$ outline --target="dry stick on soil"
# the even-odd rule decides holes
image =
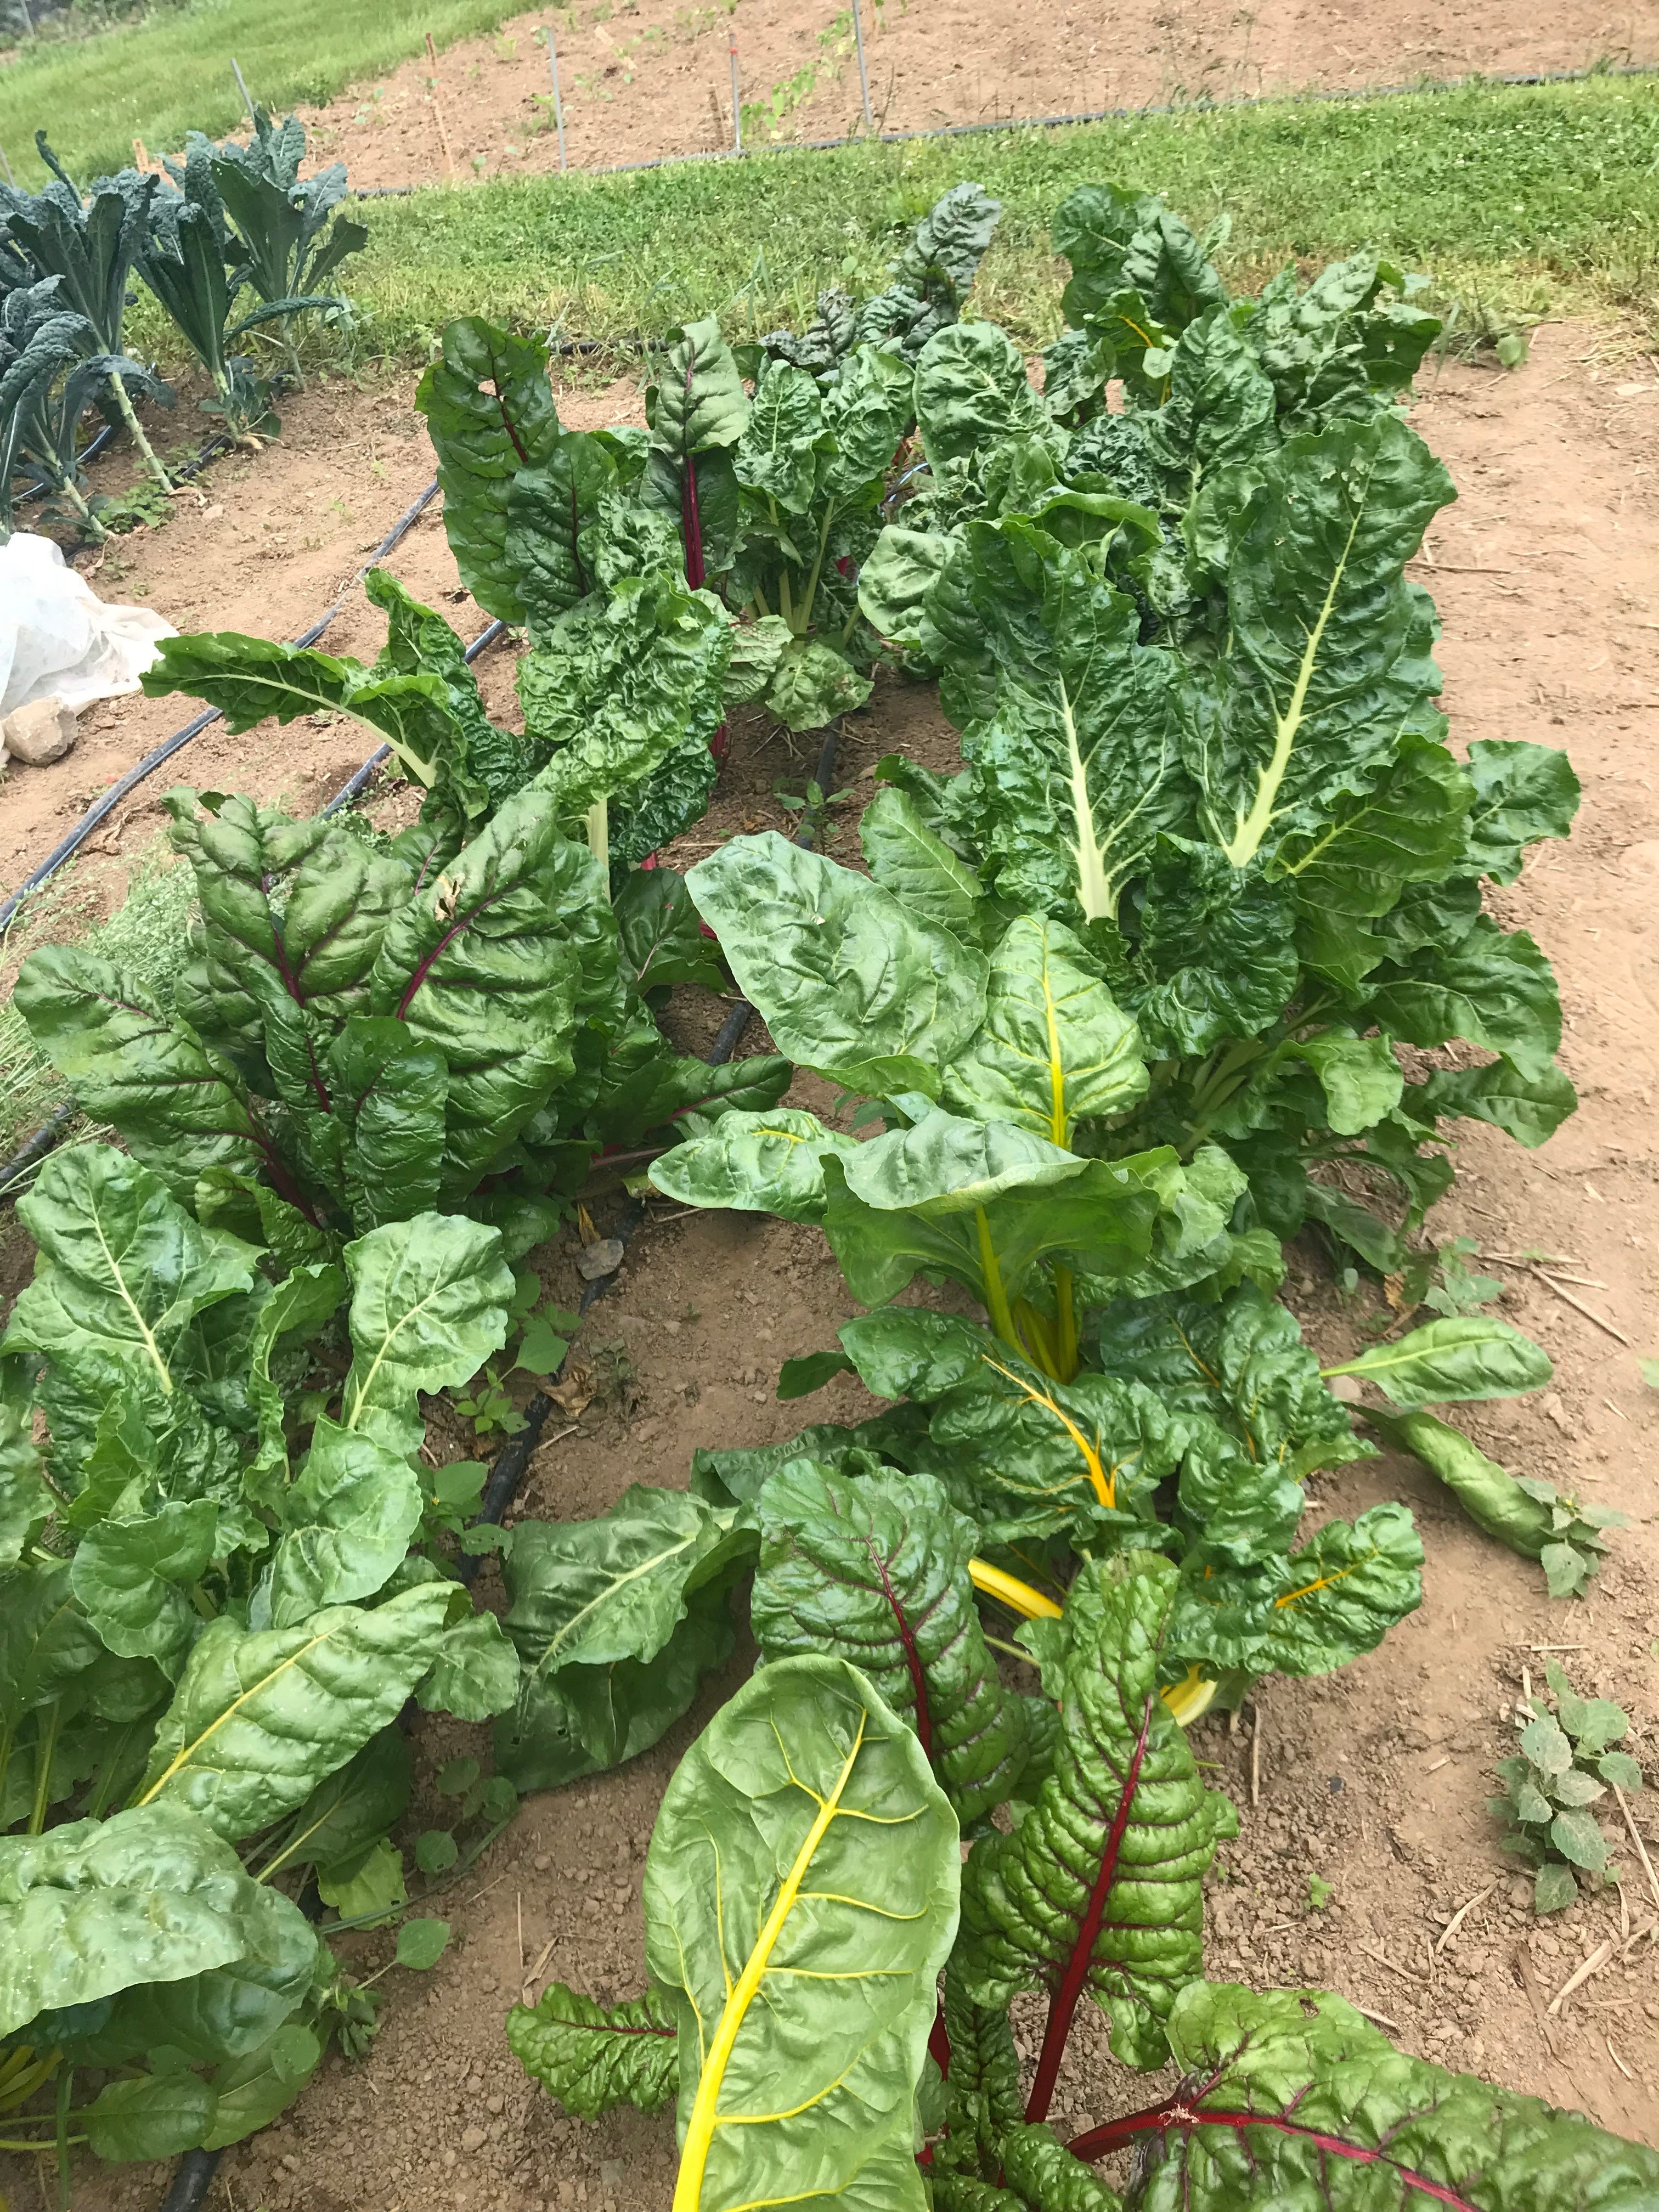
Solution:
[[[1498,1884],[1494,1881],[1455,1911],[1433,1947],[1437,1954],[1442,1952],[1470,1912],[1492,1893]]]
[[[1610,1784],[1643,1866],[1655,1905],[1659,1906],[1659,1880],[1642,1837],[1636,1826],[1626,1799],[1620,1785],[1615,1782]]]
[[[1401,1978],[1420,1985],[1427,1985],[1429,1977],[1393,1961],[1382,1953],[1361,1943],[1358,1948],[1367,1956]]]
[[[1604,2043],[1610,2057],[1615,2065],[1626,2080],[1633,2081],[1634,2077],[1618,2054],[1609,2038],[1604,2035]]]
[[[1628,1348],[1634,1348],[1630,1339],[1619,1328],[1574,1296],[1559,1279],[1540,1268],[1533,1267],[1529,1271],[1535,1278],[1553,1289],[1556,1295],[1597,1327]]]
[[[1258,1806],[1260,1800],[1261,1711],[1259,1701],[1253,1700],[1253,1718],[1250,1753],[1250,1801],[1252,1807]]]
[[[1397,2035],[1403,2032],[1400,2026],[1386,2016],[1366,2008],[1353,2000],[1350,2000],[1355,2010],[1368,2021]]]
[[[549,1939],[528,1974],[521,1978],[521,2000],[527,2008],[534,2005],[533,1987],[544,1971],[559,1939],[556,1934]]]
[[[1547,2013],[1553,2016],[1558,2014],[1565,1999],[1607,1965],[1618,1947],[1612,1940],[1607,1940],[1598,1946],[1577,1967],[1548,2004]]]
[[[435,52],[432,34],[428,30],[425,34],[426,51],[433,74],[430,82],[429,97],[444,161],[447,178],[453,182],[455,173],[453,156],[445,123],[437,86]]]

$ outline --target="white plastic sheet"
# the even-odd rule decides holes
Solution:
[[[157,657],[158,641],[176,634],[172,625],[147,607],[109,605],[100,602],[86,580],[66,564],[58,544],[47,538],[19,532],[0,547],[0,718],[38,699],[57,696],[77,709],[92,702],[137,691],[142,674]]]

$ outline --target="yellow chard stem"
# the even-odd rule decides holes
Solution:
[[[1073,1271],[1067,1267],[1055,1267],[1054,1274],[1058,1321],[1057,1342],[1058,1380],[1068,1382],[1075,1377],[1079,1365],[1079,1347]]]
[[[985,1304],[997,1335],[1024,1358],[1026,1347],[1016,1330],[992,1239],[986,1209],[981,1204],[975,1209],[981,1267],[985,1288]]]
[[[1061,1607],[1026,1583],[975,1556],[969,1563],[969,1577],[975,1589],[1026,1619],[1061,1618]]]

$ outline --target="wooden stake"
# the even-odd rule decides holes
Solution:
[[[453,181],[455,172],[454,160],[444,118],[437,87],[435,51],[432,34],[429,30],[425,34],[426,51],[432,72],[429,97],[444,161],[447,179]]]

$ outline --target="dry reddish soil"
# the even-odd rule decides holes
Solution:
[[[1453,9],[1421,0],[1164,0],[1150,9],[1130,0],[1066,1],[1044,10],[998,0],[861,0],[873,119],[878,129],[909,129],[1328,87],[1364,87],[1479,73],[1562,70],[1659,58],[1659,7],[1647,0],[1562,0],[1547,10],[1482,0]],[[570,163],[591,168],[732,146],[729,30],[738,42],[743,106],[769,112],[744,122],[747,145],[836,137],[862,127],[850,9],[827,0],[806,9],[769,0],[580,0],[507,21],[499,36],[464,41],[439,55],[434,72],[423,58],[304,113],[317,152],[345,160],[356,185],[421,185],[445,177],[445,133],[457,177],[513,174],[557,167],[543,23],[554,25]]]
[[[1415,419],[1461,486],[1419,569],[1438,597],[1454,736],[1520,736],[1569,748],[1585,788],[1571,842],[1543,848],[1495,908],[1534,932],[1558,966],[1580,1111],[1541,1154],[1475,1129],[1433,1230],[1472,1236],[1506,1285],[1503,1310],[1550,1350],[1558,1370],[1548,1392],[1459,1415],[1493,1455],[1632,1515],[1588,1601],[1548,1601],[1537,1568],[1486,1541],[1416,1464],[1390,1455],[1316,1481],[1315,1517],[1401,1496],[1416,1510],[1428,1549],[1425,1606],[1374,1655],[1322,1683],[1267,1682],[1238,1735],[1212,1716],[1194,1736],[1243,1817],[1212,1880],[1208,1970],[1213,1978],[1340,1989],[1417,2052],[1588,2112],[1610,2128],[1659,2146],[1659,1899],[1630,1846],[1619,1851],[1621,1886],[1538,1925],[1485,1808],[1494,1761],[1511,1748],[1515,1700],[1554,1647],[1583,1690],[1617,1698],[1634,1717],[1632,1747],[1659,1789],[1659,1395],[1642,1386],[1637,1354],[1659,1351],[1659,1151],[1655,1143],[1659,957],[1649,923],[1659,881],[1659,386],[1653,362],[1579,325],[1540,331],[1530,365],[1513,376],[1453,368],[1427,382]],[[667,2212],[673,2177],[672,2125],[627,2114],[592,2127],[562,2118],[507,2053],[501,2020],[532,1966],[610,2001],[642,1986],[640,1873],[658,1798],[678,1757],[747,1664],[743,1655],[661,1746],[623,1770],[562,1794],[535,1798],[463,1883],[434,1900],[457,1939],[432,1975],[388,1974],[383,2028],[363,2063],[334,2059],[281,2124],[225,2156],[210,2212]],[[773,1400],[779,1361],[830,1342],[849,1304],[815,1231],[757,1218],[680,1215],[647,1224],[578,1348],[607,1380],[578,1423],[549,1429],[519,1510],[560,1518],[602,1511],[633,1480],[683,1484],[694,1447],[784,1438],[803,1419],[855,1418],[869,1403],[846,1377],[802,1408]],[[216,477],[207,507],[124,547],[121,585],[185,624],[211,619],[293,629],[314,615],[424,478],[428,461],[399,391],[370,401],[330,392],[295,404],[283,446]],[[113,707],[94,739],[56,769],[15,772],[5,793],[18,872],[89,793],[180,719],[167,704]],[[368,750],[356,731],[304,726],[199,743],[180,771],[313,804]],[[784,823],[774,781],[801,782],[811,764],[756,720],[740,727],[714,812],[676,857],[738,829]],[[873,761],[896,743],[943,764],[951,738],[925,694],[888,684],[846,732],[842,853]],[[1112,2067],[1093,2021],[1079,2021],[1055,2117],[1063,2131],[1147,2100],[1148,2087]],[[1286,1293],[1322,1352],[1353,1349],[1358,1324],[1314,1250],[1297,1249]],[[154,2212],[167,2183],[163,2169],[76,2172],[76,2212]],[[407,539],[390,565],[429,595],[456,588],[435,519]],[[487,1732],[422,1724],[422,1760],[487,1746]],[[1615,1959],[1551,2014],[1547,2007],[1576,1965],[1611,1935]],[[721,1008],[709,999],[676,1009],[684,1042],[703,1042]],[[370,652],[378,620],[356,599],[334,641]],[[0,2164],[15,2212],[34,2202],[35,2177]],[[617,391],[573,401],[573,422],[622,411]],[[385,1964],[386,1936],[348,1939],[362,1972]],[[1651,1788],[1633,1810],[1656,1857],[1659,1828]],[[569,1253],[547,1250],[547,1280],[570,1293]],[[1565,1297],[1528,1269],[1528,1254],[1552,1255]],[[123,834],[128,859],[155,823],[135,811]],[[440,1811],[429,1796],[413,1808],[410,1835]],[[503,658],[488,678],[499,708],[509,670]],[[1331,1887],[1323,1910],[1310,1906],[1311,1875]],[[477,611],[440,599],[464,630]],[[1477,1899],[1443,1948],[1447,1922]]]

